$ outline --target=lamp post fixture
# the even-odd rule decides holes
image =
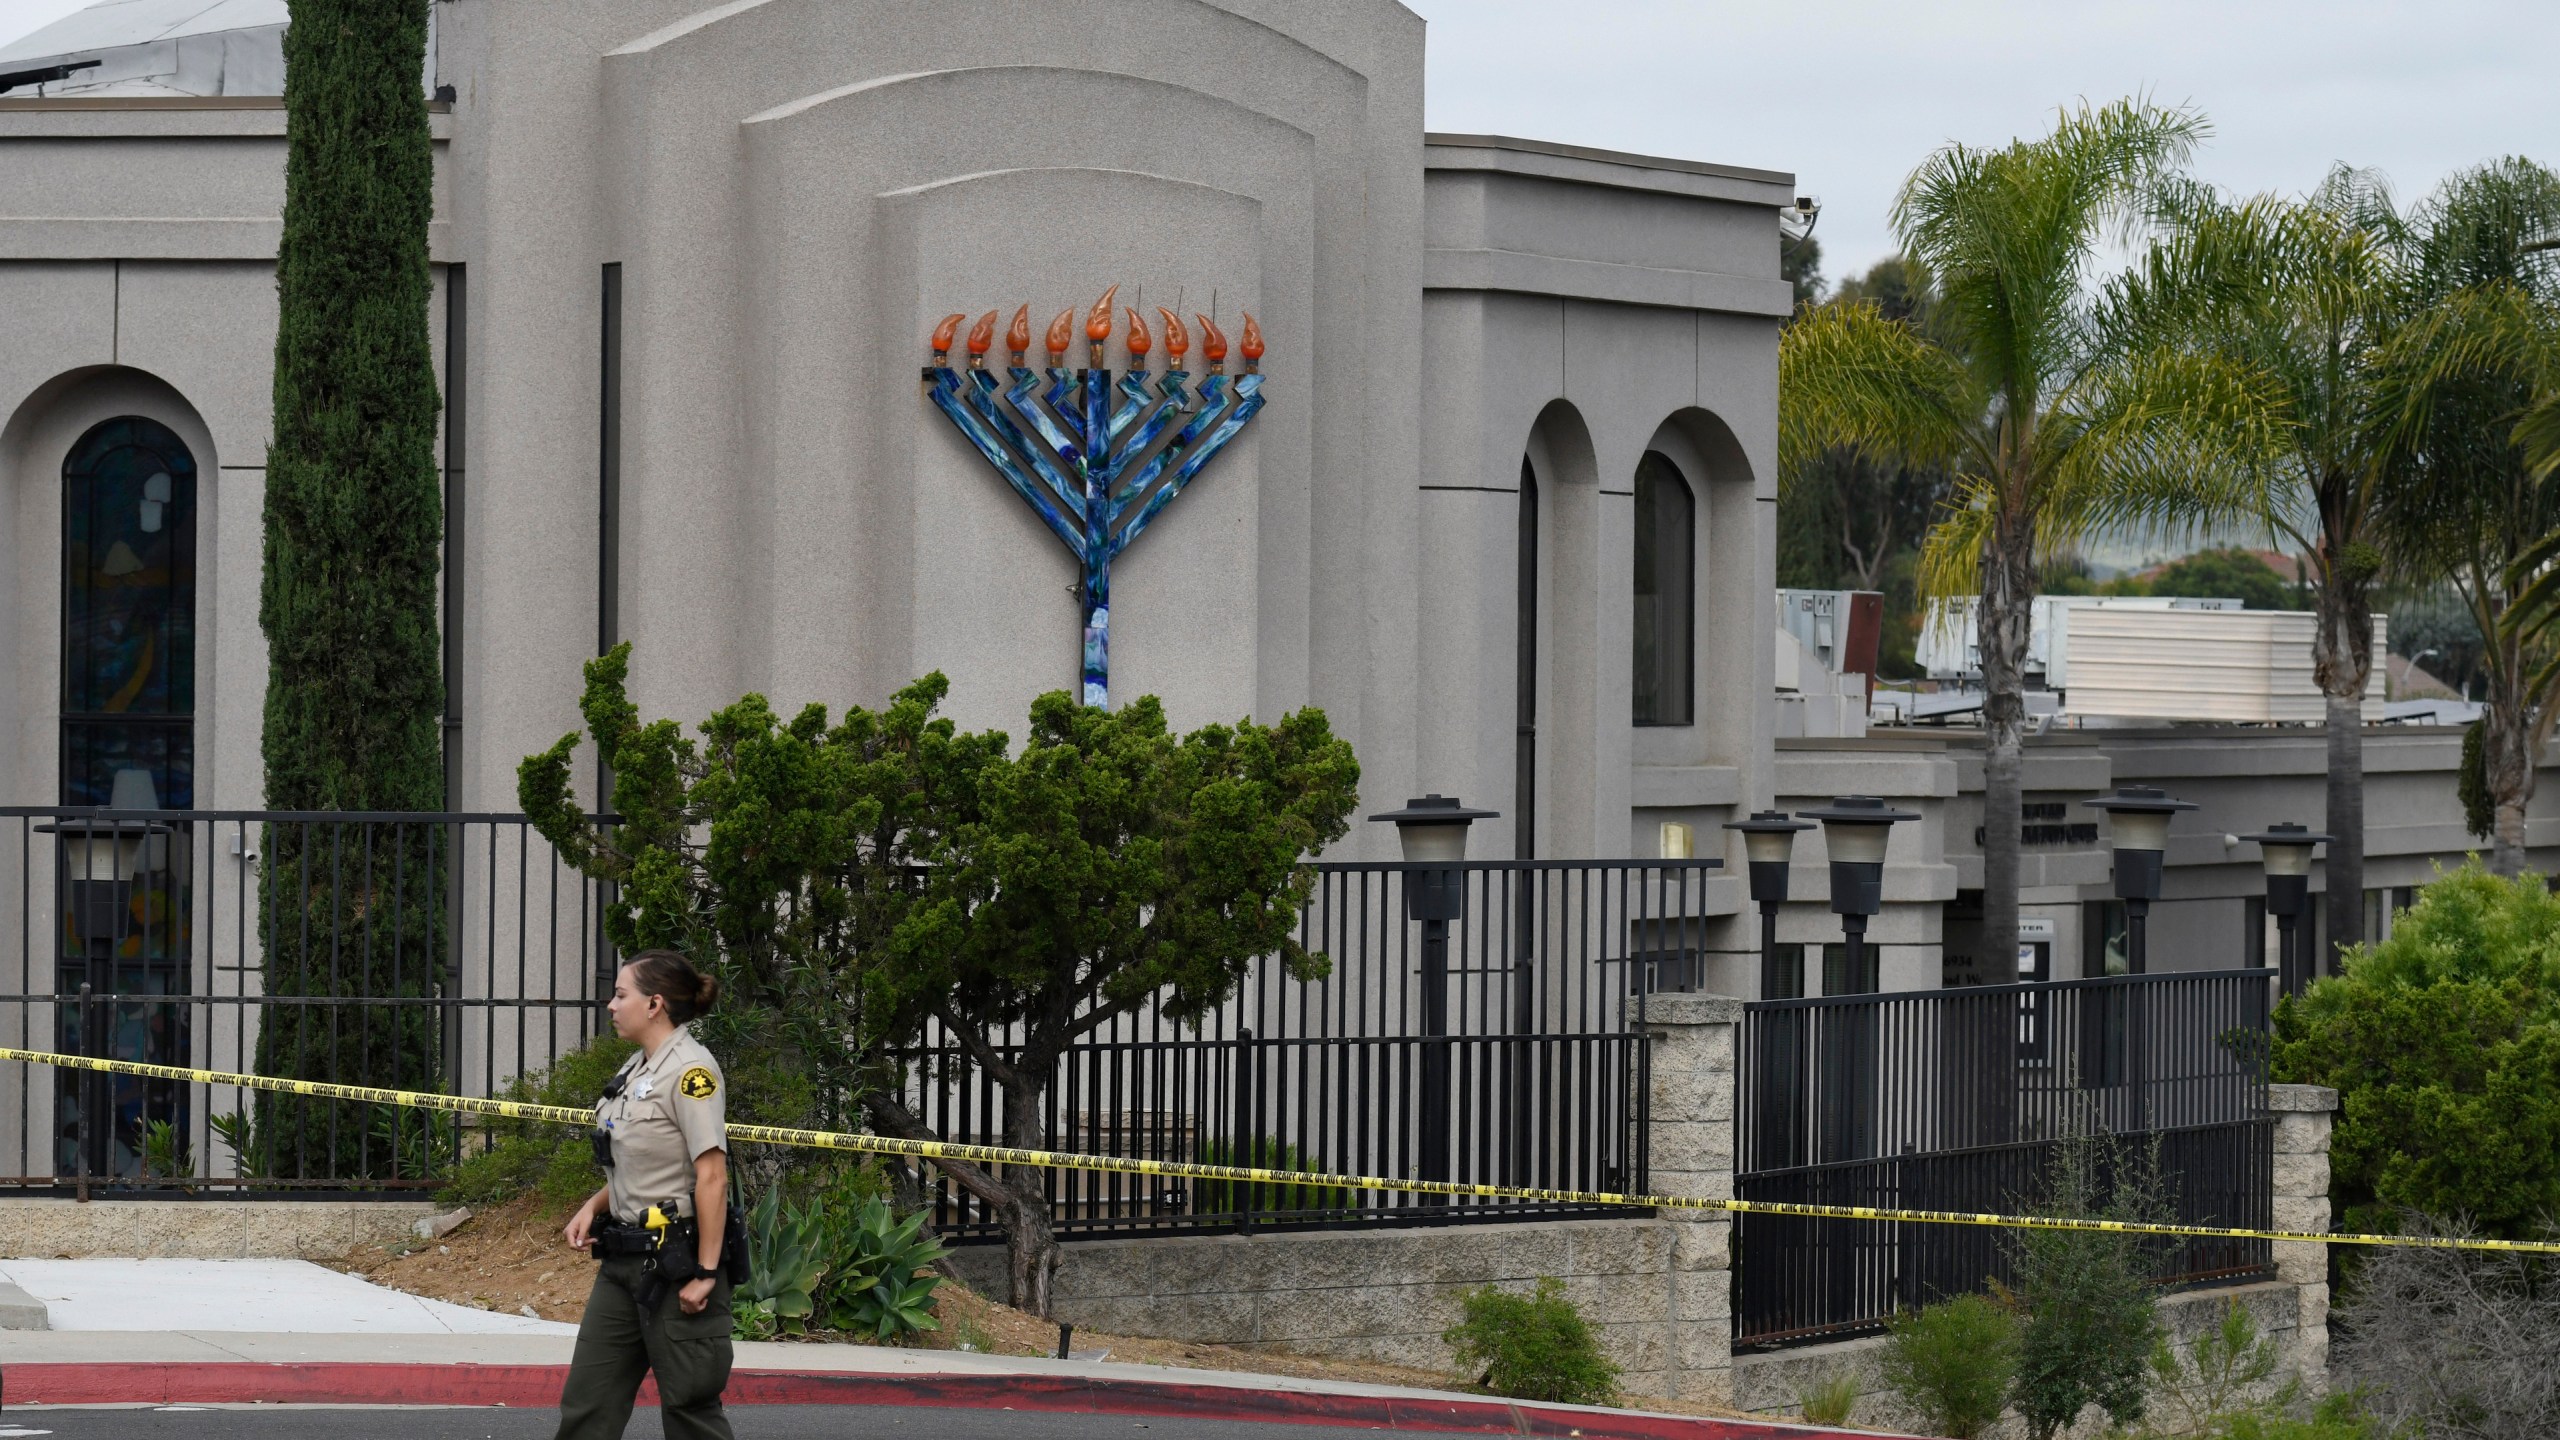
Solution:
[[[1727,822],[1723,828],[1743,834],[1748,867],[1750,894],[1760,911],[1761,999],[1781,999],[1776,931],[1778,913],[1788,897],[1790,859],[1795,833],[1814,828],[1810,822],[1791,819],[1781,810],[1755,812],[1744,820]]]
[[[1831,807],[1798,812],[1799,818],[1822,823],[1830,868],[1830,909],[1842,917],[1846,955],[1846,993],[1874,993],[1877,979],[1868,974],[1865,939],[1868,917],[1880,912],[1882,876],[1890,826],[1919,819],[1918,813],[1891,809],[1878,797],[1856,795],[1836,798]]]
[[[2305,956],[2297,954],[2296,928],[2300,916],[2307,910],[2309,874],[2315,848],[2332,840],[2330,835],[2313,832],[2300,823],[2286,822],[2270,826],[2269,831],[2238,837],[2260,845],[2266,885],[2265,910],[2277,920],[2280,995],[2298,995],[2307,983]]]
[[[2198,808],[2194,803],[2172,798],[2153,786],[2123,785],[2111,794],[2081,802],[2110,815],[2115,891],[2126,907],[2127,967],[2130,974],[2147,974],[2147,909],[2161,892],[2164,857],[2171,817],[2174,813]]]
[[[1370,821],[1395,823],[1406,866],[1404,892],[1408,917],[1422,923],[1420,1018],[1425,1047],[1420,1058],[1418,1141],[1420,1179],[1445,1181],[1450,1178],[1450,1054],[1443,1041],[1448,1034],[1448,923],[1463,914],[1464,892],[1463,870],[1469,827],[1478,819],[1498,818],[1498,812],[1466,807],[1456,798],[1434,794],[1409,800],[1402,809],[1371,815]]]

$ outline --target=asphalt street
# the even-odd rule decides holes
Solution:
[[[549,1440],[557,1426],[557,1411],[438,1408],[254,1406],[236,1407],[169,1406],[165,1407],[10,1407],[0,1415],[0,1440],[45,1436],[73,1440],[336,1440]],[[733,1407],[729,1413],[739,1440],[833,1440],[843,1437],[929,1437],[933,1440],[1145,1440],[1157,1436],[1196,1440],[1342,1440],[1348,1429],[1245,1422],[937,1407],[774,1406]],[[655,1408],[635,1410],[626,1440],[663,1440]]]

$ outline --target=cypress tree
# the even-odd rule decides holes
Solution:
[[[442,807],[438,585],[442,518],[433,442],[439,405],[428,327],[432,155],[423,81],[429,0],[296,0],[285,41],[287,156],[260,616],[271,654],[263,737],[267,805],[276,810],[436,811]],[[441,835],[435,825],[380,826],[271,823],[261,890],[266,993],[312,1001],[267,1006],[258,1044],[261,1072],[356,1083],[435,1089],[440,1069],[433,997],[443,960]],[[268,1099],[247,1162],[266,1175],[413,1175],[424,1160],[425,1117],[333,1103]]]

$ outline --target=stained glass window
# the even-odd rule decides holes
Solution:
[[[62,804],[192,808],[197,474],[192,454],[169,428],[142,417],[122,417],[102,423],[83,436],[65,461],[62,740]]]

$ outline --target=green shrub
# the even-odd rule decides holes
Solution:
[[[2149,1362],[2156,1391],[2178,1417],[2166,1431],[2177,1435],[2211,1435],[2244,1415],[2272,1417],[2291,1409],[2301,1387],[2290,1379],[2271,1393],[2255,1393],[2273,1376],[2279,1359],[2274,1340],[2262,1336],[2249,1312],[2235,1301],[2227,1302],[2218,1324],[2195,1337],[2182,1354],[2165,1334],[2155,1347]]]
[[[2331,1394],[2307,1415],[2246,1411],[2217,1419],[2205,1432],[2212,1440],[2395,1440],[2395,1433],[2382,1421],[2367,1413],[2361,1396],[2351,1391]],[[2406,1440],[2418,1440],[2413,1433]]]
[[[733,1333],[739,1339],[762,1340],[783,1333],[803,1333],[816,1310],[816,1294],[825,1274],[826,1223],[818,1205],[785,1206],[779,1187],[769,1188],[745,1216],[750,1279],[732,1290]]]
[[[2276,1011],[2275,1074],[2283,1080],[2335,1087],[2343,1107],[2331,1141],[2332,1197],[2346,1229],[2392,1229],[2403,1212],[2468,1215],[2488,1235],[2521,1239],[2543,1215],[2560,1213],[2560,901],[2536,875],[2504,880],[2469,865],[2430,884],[2383,943],[2349,952],[2341,975],[2321,980]]]
[[[2102,1232],[2024,1229],[2008,1232],[2023,1317],[2013,1402],[2034,1440],[2050,1440],[2094,1403],[2120,1428],[2143,1418],[2148,1364],[2162,1332],[2156,1309],[2150,1243],[2140,1236]],[[2127,1149],[2103,1135],[2072,1138],[2057,1146],[2049,1169],[2047,1199],[2034,1210],[2057,1217],[2138,1220],[2159,1218],[2156,1157]]]
[[[1974,1440],[2001,1416],[2018,1369],[2018,1324],[2005,1308],[1985,1296],[1969,1294],[1898,1315],[1891,1321],[1880,1369],[1885,1381],[1935,1434],[1959,1440]]]
[[[581,1202],[604,1185],[603,1172],[594,1164],[589,1131],[564,1125],[493,1118],[485,1122],[485,1146],[462,1161],[450,1185],[438,1195],[441,1203],[482,1207],[502,1203],[530,1191],[538,1193],[547,1206],[566,1209]],[[634,1046],[609,1032],[558,1057],[550,1067],[518,1076],[502,1090],[500,1098],[581,1109],[593,1107],[603,1088],[633,1052]]]
[[[828,1329],[865,1334],[882,1342],[903,1342],[937,1327],[933,1296],[943,1277],[932,1267],[948,1253],[936,1238],[923,1233],[927,1215],[920,1210],[900,1219],[885,1199],[874,1197],[829,1216],[827,1267],[818,1298]]]
[[[1351,1192],[1340,1187],[1254,1183],[1206,1179],[1196,1181],[1193,1214],[1218,1215],[1237,1213],[1248,1205],[1257,1214],[1277,1211],[1346,1209],[1352,1204]],[[1226,1137],[1208,1139],[1200,1147],[1198,1164],[1301,1173],[1323,1173],[1324,1167],[1289,1144],[1272,1136],[1241,1143]]]
[[[1609,1404],[1614,1402],[1620,1369],[1603,1355],[1588,1322],[1564,1295],[1561,1281],[1543,1277],[1528,1296],[1487,1287],[1464,1296],[1463,1320],[1443,1333],[1462,1373],[1477,1376],[1477,1383],[1490,1392],[1515,1399],[1578,1404]]]
[[[1808,1424],[1838,1426],[1849,1424],[1861,1393],[1856,1376],[1847,1372],[1833,1372],[1799,1390],[1798,1401],[1801,1417]]]

